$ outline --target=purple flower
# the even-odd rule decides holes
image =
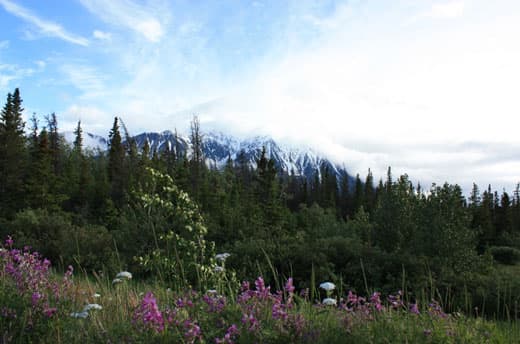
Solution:
[[[186,343],[194,343],[197,339],[202,342],[202,332],[200,328],[196,323],[189,320],[186,320],[183,326],[186,332],[184,333],[184,337],[186,341]]]
[[[238,327],[234,324],[232,324],[227,330],[225,336],[222,338],[216,338],[215,340],[216,344],[234,344],[233,339],[234,339],[238,336],[239,332]]]
[[[253,332],[259,329],[259,322],[255,317],[253,314],[243,314],[241,322],[247,327],[248,331]]]
[[[410,305],[410,312],[414,314],[418,315],[420,314],[420,310],[419,312],[417,301],[416,303]]]
[[[295,288],[293,284],[293,278],[291,277],[292,278],[288,278],[286,283],[284,287],[284,289],[286,292],[291,294],[294,293]]]
[[[155,298],[152,292],[147,292],[145,295],[138,308],[135,310],[133,319],[135,324],[141,326],[145,329],[154,331],[158,333],[162,332],[164,329],[164,320],[162,314],[159,309]]]
[[[55,307],[46,307],[43,312],[46,317],[50,318],[57,313],[57,308]]]
[[[383,310],[383,308],[380,297],[380,293],[378,292],[374,292],[370,298],[370,302],[378,312]]]
[[[8,236],[6,240],[5,241],[5,246],[9,247],[10,249],[14,243],[14,242],[11,236]]]

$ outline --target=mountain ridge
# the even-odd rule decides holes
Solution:
[[[239,139],[221,132],[202,133],[202,150],[208,166],[220,169],[224,167],[229,158],[235,163],[240,159],[247,162],[251,167],[256,168],[256,161],[260,158],[263,147],[265,147],[267,158],[272,158],[277,169],[286,174],[292,174],[305,177],[309,180],[316,177],[316,172],[321,179],[321,172],[326,168],[336,175],[338,182],[345,176],[349,175],[345,167],[334,162],[324,155],[309,147],[283,145],[278,143],[271,137],[265,135]],[[147,141],[150,149],[150,155],[154,152],[162,153],[167,149],[174,151],[179,150],[181,154],[191,155],[189,136],[176,134],[168,130],[160,132],[145,132],[132,136],[141,152]],[[104,151],[108,149],[108,142],[104,137],[84,132],[84,145],[86,149]],[[66,132],[63,136],[67,142],[72,143],[74,139],[74,133]],[[348,178],[352,181],[352,175]]]

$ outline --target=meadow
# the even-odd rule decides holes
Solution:
[[[312,283],[312,289],[295,290],[293,278],[279,279],[280,289],[266,285],[262,276],[253,281],[237,282],[234,274],[226,269],[225,262],[229,254],[216,255],[214,288],[202,290],[184,285],[166,282],[159,279],[135,280],[131,272],[123,271],[114,276],[102,273],[88,274],[84,271],[74,272],[70,266],[62,275],[53,269],[51,262],[29,248],[16,248],[16,243],[9,236],[0,251],[0,327],[2,343],[433,343],[516,343],[520,337],[517,319],[492,321],[478,315],[465,315],[459,312],[445,313],[442,304],[434,299],[412,298],[401,290],[387,296],[375,291],[367,295],[358,295],[349,290],[341,290],[333,282]]]

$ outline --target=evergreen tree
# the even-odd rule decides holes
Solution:
[[[56,178],[53,170],[52,161],[52,156],[50,147],[49,136],[46,128],[43,128],[38,137],[38,148],[31,164],[31,169],[32,173],[29,176],[27,184],[27,189],[28,197],[26,197],[27,203],[28,206],[33,208],[50,209],[56,209],[58,201],[53,194]]]
[[[364,190],[364,207],[366,211],[370,214],[375,206],[376,197],[375,193],[373,176],[371,171],[369,168],[368,173],[365,181]]]
[[[363,184],[359,175],[360,174],[356,174],[355,185],[354,191],[353,208],[356,213],[362,205],[363,207],[364,201],[364,189]]]
[[[24,123],[22,119],[23,108],[19,90],[17,87],[13,94],[8,94],[6,103],[1,113],[0,124],[0,216],[12,216],[15,212],[23,207],[24,201],[24,176],[26,164],[26,150],[24,132]]]
[[[200,130],[200,124],[197,116],[194,117],[191,123],[191,128],[190,137],[192,154],[191,158],[189,162],[190,170],[190,178],[192,194],[195,199],[200,201],[200,194],[203,175],[205,168],[203,152],[203,139],[202,134]]]
[[[108,172],[108,180],[110,184],[110,192],[112,199],[116,205],[121,206],[125,195],[125,176],[124,165],[125,153],[119,129],[118,118],[115,116],[113,126],[109,134]]]

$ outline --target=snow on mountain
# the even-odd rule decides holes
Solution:
[[[220,169],[225,165],[229,158],[234,162],[240,161],[248,163],[251,167],[256,167],[256,162],[260,157],[264,146],[268,158],[273,158],[276,167],[288,174],[294,173],[295,175],[304,176],[309,179],[313,178],[317,172],[320,177],[323,168],[327,168],[335,173],[338,178],[346,174],[347,170],[311,148],[305,147],[296,147],[279,144],[267,136],[258,136],[242,140],[233,137],[219,132],[202,133],[203,141],[203,152],[208,166]],[[177,135],[168,130],[159,133],[151,132],[142,133],[133,137],[140,151],[147,141],[150,148],[150,155],[155,151],[160,153],[166,150],[177,151],[190,156],[190,138],[184,135]],[[107,150],[107,140],[99,136],[84,132],[84,146],[94,150],[98,149]],[[75,134],[67,131],[64,135],[67,142],[73,143]]]
[[[321,170],[326,167],[340,177],[346,173],[345,168],[332,162],[323,155],[310,148],[298,147],[292,147],[281,145],[268,136],[259,136],[241,140],[219,132],[203,133],[203,152],[209,167],[222,168],[230,157],[233,162],[240,160],[245,161],[256,168],[256,162],[260,157],[264,146],[268,158],[273,158],[276,167],[286,173],[313,178],[316,172],[321,176]],[[178,149],[189,156],[190,141],[189,137],[179,135],[176,142],[175,135],[168,131],[160,133],[143,133],[133,137],[141,150],[147,140],[152,153],[155,149],[161,153],[167,146],[172,150]]]

